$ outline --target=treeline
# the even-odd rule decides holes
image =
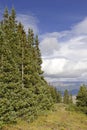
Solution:
[[[63,98],[63,103],[68,104],[69,104],[68,110],[80,111],[86,114],[87,114],[87,86],[83,84],[84,85],[81,85],[79,90],[76,96],[75,102],[73,102],[73,99],[71,94],[70,96],[68,90],[65,90]]]
[[[55,86],[50,85],[50,90],[52,98],[55,103],[61,103],[62,101],[62,96],[61,92],[56,89],[58,88],[53,87]]]
[[[87,113],[87,86],[86,85],[82,85],[80,88],[78,93],[76,97],[77,102],[76,103],[77,109],[85,113],[86,115]]]
[[[41,70],[41,66],[42,62],[41,55],[39,47],[39,43],[38,36],[34,36],[34,33],[32,29],[29,29],[27,35],[22,24],[16,20],[16,14],[14,9],[11,10],[11,13],[9,13],[7,7],[4,12],[3,18],[0,22],[0,126],[7,123],[16,123],[18,117],[28,121],[29,122],[35,119],[41,112],[45,110],[49,110],[55,102],[58,102],[58,94],[54,88],[50,87],[44,79],[43,75],[43,71]]]
[[[69,90],[68,92],[67,88],[64,92],[63,99],[63,103],[66,104],[73,104],[73,101],[72,94],[69,94]]]

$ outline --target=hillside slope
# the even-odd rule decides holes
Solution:
[[[21,121],[19,120],[17,125],[13,125],[7,126],[2,130],[87,130],[87,116],[83,114],[78,112],[74,112],[66,111],[65,107],[66,108],[67,107],[63,104],[59,104],[55,105],[54,111],[50,111],[46,113],[42,116],[38,117],[39,118],[32,123],[30,123],[30,124],[24,121]]]

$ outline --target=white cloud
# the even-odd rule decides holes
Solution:
[[[58,42],[57,38],[53,37],[48,37],[44,39],[43,40],[41,43],[41,52],[46,55],[50,55],[54,53],[54,52],[59,50],[59,44],[57,44]]]
[[[39,31],[37,24],[38,23],[38,19],[32,15],[20,14],[17,15],[17,20],[23,24],[26,32],[27,32],[29,28],[33,29],[33,30],[36,35]]]
[[[60,79],[67,80],[65,79],[78,80],[86,80],[87,70],[87,28],[86,30],[87,24],[87,18],[84,19],[84,20],[77,24],[73,26],[71,30],[70,31],[56,32],[49,33],[42,35],[41,40],[42,38],[40,46],[43,58],[43,61],[42,68],[44,71],[45,75],[48,80],[56,80]]]
[[[62,59],[54,58],[52,59],[47,59],[43,60],[44,62],[44,64],[42,66],[43,70],[47,72],[46,73],[50,75],[54,75],[62,73],[65,65],[66,65],[67,61],[66,59]]]
[[[73,27],[72,28],[73,32],[76,34],[81,35],[85,35],[86,34],[87,36],[87,28],[86,30],[87,24],[87,16],[84,20],[77,24]]]

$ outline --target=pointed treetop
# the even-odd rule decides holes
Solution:
[[[22,32],[24,29],[24,28],[21,22],[19,22],[18,26],[18,30]]]
[[[16,17],[16,13],[14,7],[13,7],[11,11],[11,16],[14,21]]]
[[[38,35],[36,35],[35,40],[35,45],[38,46],[39,44]]]
[[[4,15],[4,19],[8,19],[9,16],[8,9],[6,6],[4,13],[3,17]]]
[[[34,43],[34,33],[32,29],[28,29],[28,37],[29,45],[30,43],[33,47]]]

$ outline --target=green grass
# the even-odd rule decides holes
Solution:
[[[15,125],[13,125],[5,126],[3,130],[87,130],[87,117],[86,115],[79,112],[76,112],[66,111],[66,105],[62,104],[58,104],[53,108],[55,108],[54,111],[51,111],[47,112],[43,115],[39,117],[32,123],[29,123],[24,121],[18,120],[18,123]]]

